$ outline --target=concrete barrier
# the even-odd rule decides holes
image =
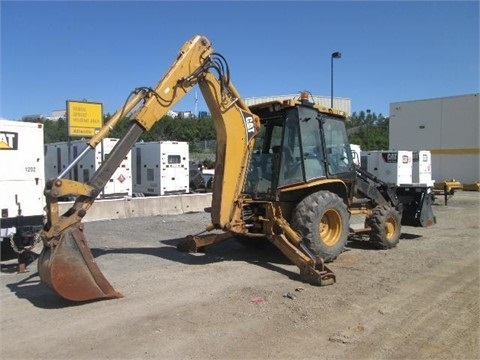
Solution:
[[[212,196],[211,192],[203,194],[191,194],[162,196],[138,198],[132,198],[128,197],[117,199],[104,199],[96,200],[88,211],[83,221],[85,222],[118,219],[164,215],[174,215],[192,212],[203,212],[204,209],[211,206]],[[61,215],[72,206],[74,202],[63,202],[59,204],[59,211]]]

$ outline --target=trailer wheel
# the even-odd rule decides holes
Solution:
[[[319,256],[326,262],[331,262],[343,251],[347,241],[348,233],[348,214],[347,207],[341,198],[337,195],[328,191],[319,191],[308,196],[301,201],[295,208],[292,218],[292,227],[302,235],[305,246],[312,252],[314,256]]]
[[[399,213],[393,208],[387,205],[377,206],[373,211],[372,215],[368,221],[368,225],[371,227],[370,240],[374,245],[382,249],[389,249],[394,247],[398,244],[401,233],[401,218]]]

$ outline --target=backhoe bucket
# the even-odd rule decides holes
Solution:
[[[57,245],[52,247],[44,246],[42,251],[38,260],[38,270],[41,280],[45,283],[54,291],[63,298],[74,301],[86,301],[90,300],[118,298],[123,297],[123,295],[114,290],[108,281],[103,275],[96,263],[83,233],[81,224],[77,224],[63,233]]]

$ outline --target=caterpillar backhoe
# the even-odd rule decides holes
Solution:
[[[217,138],[215,175],[212,192],[211,221],[206,230],[220,230],[201,236],[188,236],[178,244],[179,250],[192,252],[229,238],[235,238],[243,243],[256,244],[267,241],[271,242],[300,269],[301,280],[316,285],[327,285],[335,283],[335,274],[324,264],[332,261],[343,251],[350,233],[368,233],[373,242],[384,248],[394,247],[398,242],[405,204],[411,217],[410,223],[420,226],[430,225],[434,219],[428,201],[418,201],[418,195],[407,194],[402,202],[390,187],[354,166],[345,128],[345,115],[342,111],[316,105],[308,92],[302,92],[295,98],[285,101],[274,101],[248,107],[230,81],[228,65],[221,55],[213,51],[210,41],[202,36],[195,36],[184,44],[173,64],[154,88],[136,88],[124,104],[95,136],[90,139],[87,147],[57,178],[49,180],[45,189],[47,220],[41,233],[44,246],[38,262],[38,268],[41,280],[62,297],[75,301],[115,298],[123,296],[113,288],[97,266],[84,235],[82,219],[120,163],[142,134],[152,128],[185,94],[198,85],[213,118]],[[129,113],[131,122],[126,132],[87,184],[63,178],[87,152],[96,147],[115,125]],[[74,196],[76,200],[70,209],[63,214],[59,214],[58,199],[65,196]],[[363,214],[365,218],[362,228],[352,229],[349,219],[354,214]]]

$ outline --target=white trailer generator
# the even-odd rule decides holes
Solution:
[[[1,260],[12,259],[34,245],[36,233],[43,227],[45,199],[43,194],[45,185],[44,160],[44,154],[43,150],[44,138],[43,124],[8,120],[0,120],[0,206],[1,216],[0,220],[1,244]]]
[[[405,150],[396,151],[392,150],[386,151],[362,151],[361,156],[361,170],[368,172],[363,176],[373,176],[383,182],[388,186],[395,188],[395,193],[402,203],[402,225],[423,223],[421,208],[431,203],[434,196],[432,187],[426,179],[426,174],[422,174],[422,181],[413,181],[413,164],[414,152]],[[427,152],[418,152],[422,158],[422,164],[428,162],[429,157]]]
[[[361,168],[388,184],[395,185],[408,184],[412,184],[412,168],[413,156],[412,151],[361,151]]]
[[[62,142],[47,144],[45,146],[45,171],[47,179],[55,178],[67,168],[72,162],[88,145],[85,140],[74,140],[69,142]],[[109,154],[118,141],[116,138],[104,138],[95,149],[87,153],[72,169],[65,177],[73,180],[87,183]],[[99,196],[101,198],[107,198],[132,195],[131,151],[129,152],[103,189]]]
[[[360,166],[361,166],[361,149],[360,145],[356,144],[350,144],[350,149],[351,147],[353,161],[355,165]]]
[[[427,150],[420,150],[418,151],[413,151],[412,175],[412,179],[413,183],[420,184],[424,184],[429,187],[434,187],[434,181],[432,178],[432,173],[431,152]]]
[[[154,196],[176,194],[189,193],[189,147],[188,142],[163,141],[153,142],[137,143],[132,149],[132,171],[133,191],[136,196]]]

